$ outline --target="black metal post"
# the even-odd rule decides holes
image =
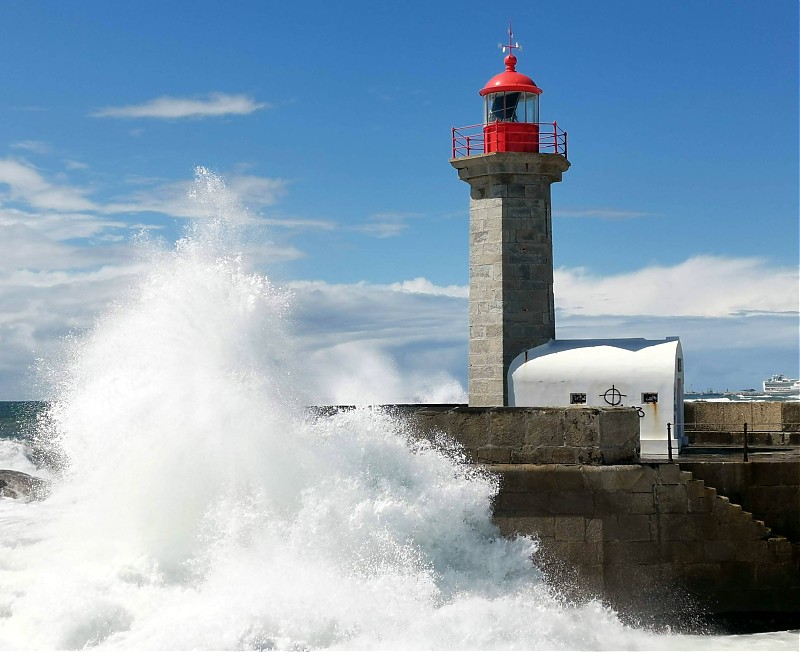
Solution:
[[[744,422],[743,427],[743,461],[748,463],[748,429],[747,424],[748,423]]]
[[[667,442],[668,450],[668,459],[671,464],[673,461],[672,449],[671,440],[671,428],[672,424],[668,422],[667,426],[668,438]]]

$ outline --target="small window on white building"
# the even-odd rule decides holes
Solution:
[[[570,404],[586,404],[586,393],[570,393]]]
[[[649,393],[642,393],[642,403],[646,403],[653,404],[658,403],[658,393],[651,392]]]
[[[677,372],[680,373],[683,371],[683,362],[682,358],[677,358]]]

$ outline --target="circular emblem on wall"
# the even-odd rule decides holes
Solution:
[[[606,402],[608,404],[612,406],[617,406],[621,404],[622,398],[627,395],[621,393],[614,385],[609,389],[607,389],[604,393],[600,395]]]

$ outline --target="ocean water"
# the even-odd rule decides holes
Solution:
[[[291,297],[251,270],[237,251],[239,217],[219,178],[199,169],[196,190],[198,200],[213,208],[208,218],[195,220],[173,251],[149,244],[150,273],[84,335],[65,342],[62,356],[42,364],[41,376],[51,389],[47,404],[28,404],[23,415],[0,413],[0,465],[44,476],[53,482],[50,496],[34,503],[0,499],[0,649],[480,649],[579,650],[797,649],[798,633],[781,632],[747,636],[686,636],[658,634],[626,626],[601,603],[567,604],[542,578],[530,561],[535,539],[503,539],[491,522],[491,501],[497,490],[497,478],[465,464],[457,447],[444,441],[435,446],[417,440],[402,421],[381,410],[364,408],[314,420],[302,409],[304,368],[292,354]]]

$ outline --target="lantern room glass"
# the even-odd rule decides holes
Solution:
[[[489,124],[495,122],[514,122],[535,123],[539,122],[538,94],[516,91],[501,91],[494,93],[490,93],[484,96],[485,101],[484,124]]]

